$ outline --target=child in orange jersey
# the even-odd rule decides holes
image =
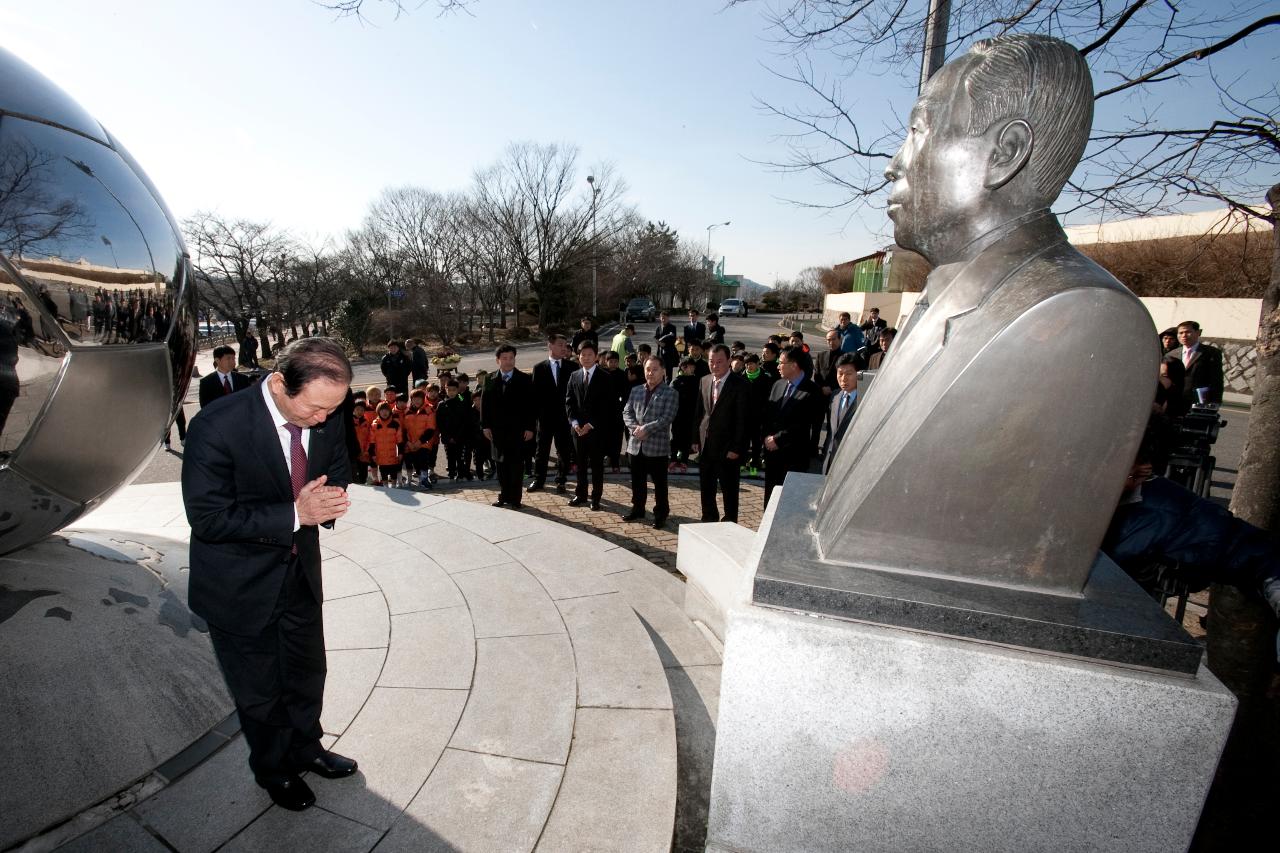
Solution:
[[[353,407],[353,428],[356,439],[356,455],[351,460],[354,482],[362,485],[367,483],[371,459],[370,454],[370,446],[372,442],[371,423],[365,418],[366,406],[363,400],[357,399]]]
[[[403,430],[400,421],[394,415],[392,407],[385,401],[378,406],[377,415],[371,427],[371,450],[381,483],[390,486],[396,485],[401,471],[402,461]]]
[[[367,387],[365,391],[366,405],[365,419],[370,425],[377,416],[377,409],[382,401],[382,391],[380,387],[372,385]]]
[[[403,423],[405,435],[405,461],[410,477],[416,476],[419,486],[433,489],[432,468],[428,446],[436,443],[436,417],[434,408],[426,406],[426,392],[422,389],[414,389],[409,396],[409,410],[399,418]]]

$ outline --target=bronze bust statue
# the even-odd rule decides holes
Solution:
[[[1082,590],[1145,425],[1154,395],[1159,348],[1151,318],[1139,300],[1112,276],[1071,247],[1050,208],[1083,154],[1092,121],[1092,84],[1086,62],[1070,44],[1043,36],[1013,35],[980,42],[929,80],[912,112],[907,137],[885,174],[893,183],[888,205],[898,244],[921,253],[934,265],[921,300],[858,409],[831,465],[814,524],[823,560],[1068,595]]]

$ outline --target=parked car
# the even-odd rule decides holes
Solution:
[[[621,313],[620,323],[633,322],[654,322],[657,315],[657,307],[650,298],[633,298],[627,304]]]
[[[742,317],[747,317],[749,312],[747,304],[744,300],[736,298],[725,299],[720,305],[719,310],[720,315],[724,316],[728,315]]]

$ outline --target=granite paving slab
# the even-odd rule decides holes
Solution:
[[[494,543],[499,542],[542,531],[548,522],[526,513],[497,508],[464,501],[452,500],[424,508],[422,512],[468,530]]]
[[[625,548],[620,547],[606,553],[610,566],[605,574],[610,575],[618,573],[633,571],[646,580],[679,607],[683,608],[686,583],[679,577]]]
[[[205,762],[175,782],[141,803],[134,809],[135,815],[180,853],[207,853],[218,848],[272,805],[267,793],[256,784],[248,764],[248,749],[243,737],[237,736]]]
[[[533,849],[555,799],[563,771],[560,766],[446,749],[436,770],[376,850],[380,853],[417,853],[421,851],[456,851],[482,853],[522,853]]]
[[[333,850],[348,853],[365,853],[375,847],[382,833],[377,830],[319,808],[313,808],[301,813],[291,812],[274,806],[220,849],[225,853],[314,853],[318,850]],[[325,779],[313,783],[313,788],[326,783]]]
[[[354,561],[344,556],[335,555],[328,558],[322,558],[322,569],[324,596],[327,601],[378,591],[380,585]]]
[[[401,534],[400,540],[412,546],[419,555],[426,554],[450,574],[511,562],[511,556],[484,537],[465,528],[446,521],[440,523]]]
[[[657,710],[581,708],[578,713],[573,746],[556,802],[536,849],[540,851],[628,851],[634,853],[669,851],[672,838],[676,781],[675,728],[671,713]]]
[[[335,751],[359,761],[359,770],[355,776],[339,780],[316,780],[314,787],[320,807],[381,830],[388,829],[426,780],[453,732],[466,699],[464,691],[380,688],[375,689],[356,719],[334,746]]]
[[[556,633],[563,633],[565,628],[558,611],[542,586],[523,566],[513,563],[507,565],[484,568],[453,575],[469,606],[477,638]]]
[[[452,689],[465,690],[470,689],[475,661],[475,642],[469,613],[465,605],[452,608],[392,616],[391,621],[391,641],[386,662],[378,682],[379,686]]]
[[[102,851],[129,851],[129,853],[166,853],[169,849],[143,828],[131,814],[122,814],[89,832],[58,848],[63,853],[102,853]]]
[[[354,649],[365,649],[388,646],[389,618],[385,600],[380,591],[324,602],[325,650]]]
[[[400,560],[420,556],[421,550],[389,534],[356,524],[342,524],[341,519],[333,532],[321,530],[321,545],[350,558],[363,567],[370,566],[378,562]]]
[[[597,707],[671,709],[671,700],[662,665],[648,635],[624,598],[618,593],[557,601],[573,644],[578,680],[578,703],[580,707]]]
[[[365,566],[365,570],[374,579],[387,601],[388,609],[392,616],[402,614],[464,605],[465,601],[457,587],[436,561],[425,554],[420,553],[415,556],[396,560],[373,562]]]
[[[720,664],[721,657],[684,613],[683,608],[676,605],[647,577],[640,574],[640,569],[608,575],[608,579],[615,584],[626,601],[650,629],[660,635],[662,642],[653,644],[664,667]]]
[[[363,501],[353,500],[347,514],[340,520],[344,524],[356,524],[391,535],[395,535],[431,524],[439,523],[439,519],[421,513],[418,506],[398,506],[386,501],[367,500]]]
[[[568,756],[575,713],[576,680],[573,652],[567,636],[558,635],[480,639],[476,641],[476,670],[469,700],[450,745],[458,748],[531,760],[563,764]]]
[[[381,648],[368,649],[329,650],[326,655],[328,669],[321,718],[322,729],[326,732],[339,735],[345,731],[368,698],[377,682],[385,662],[387,651]]]
[[[427,492],[405,489],[389,489],[356,484],[352,484],[348,489],[348,495],[353,503],[357,502],[417,510],[449,499],[449,495],[436,492]]]
[[[607,564],[602,551],[582,549],[577,542],[561,537],[555,530],[517,538],[503,543],[499,546],[536,577],[553,600],[613,592],[618,589],[603,575]]]

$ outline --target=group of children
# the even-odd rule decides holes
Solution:
[[[480,411],[484,372],[477,375],[477,388],[472,392],[467,374],[443,377],[438,385],[419,381],[404,401],[393,388],[372,386],[354,394],[353,420],[356,447],[352,461],[354,483],[392,486],[413,483],[427,489],[434,488],[440,445],[445,448],[447,476],[452,480],[488,479],[493,473],[489,443],[480,429]]]

